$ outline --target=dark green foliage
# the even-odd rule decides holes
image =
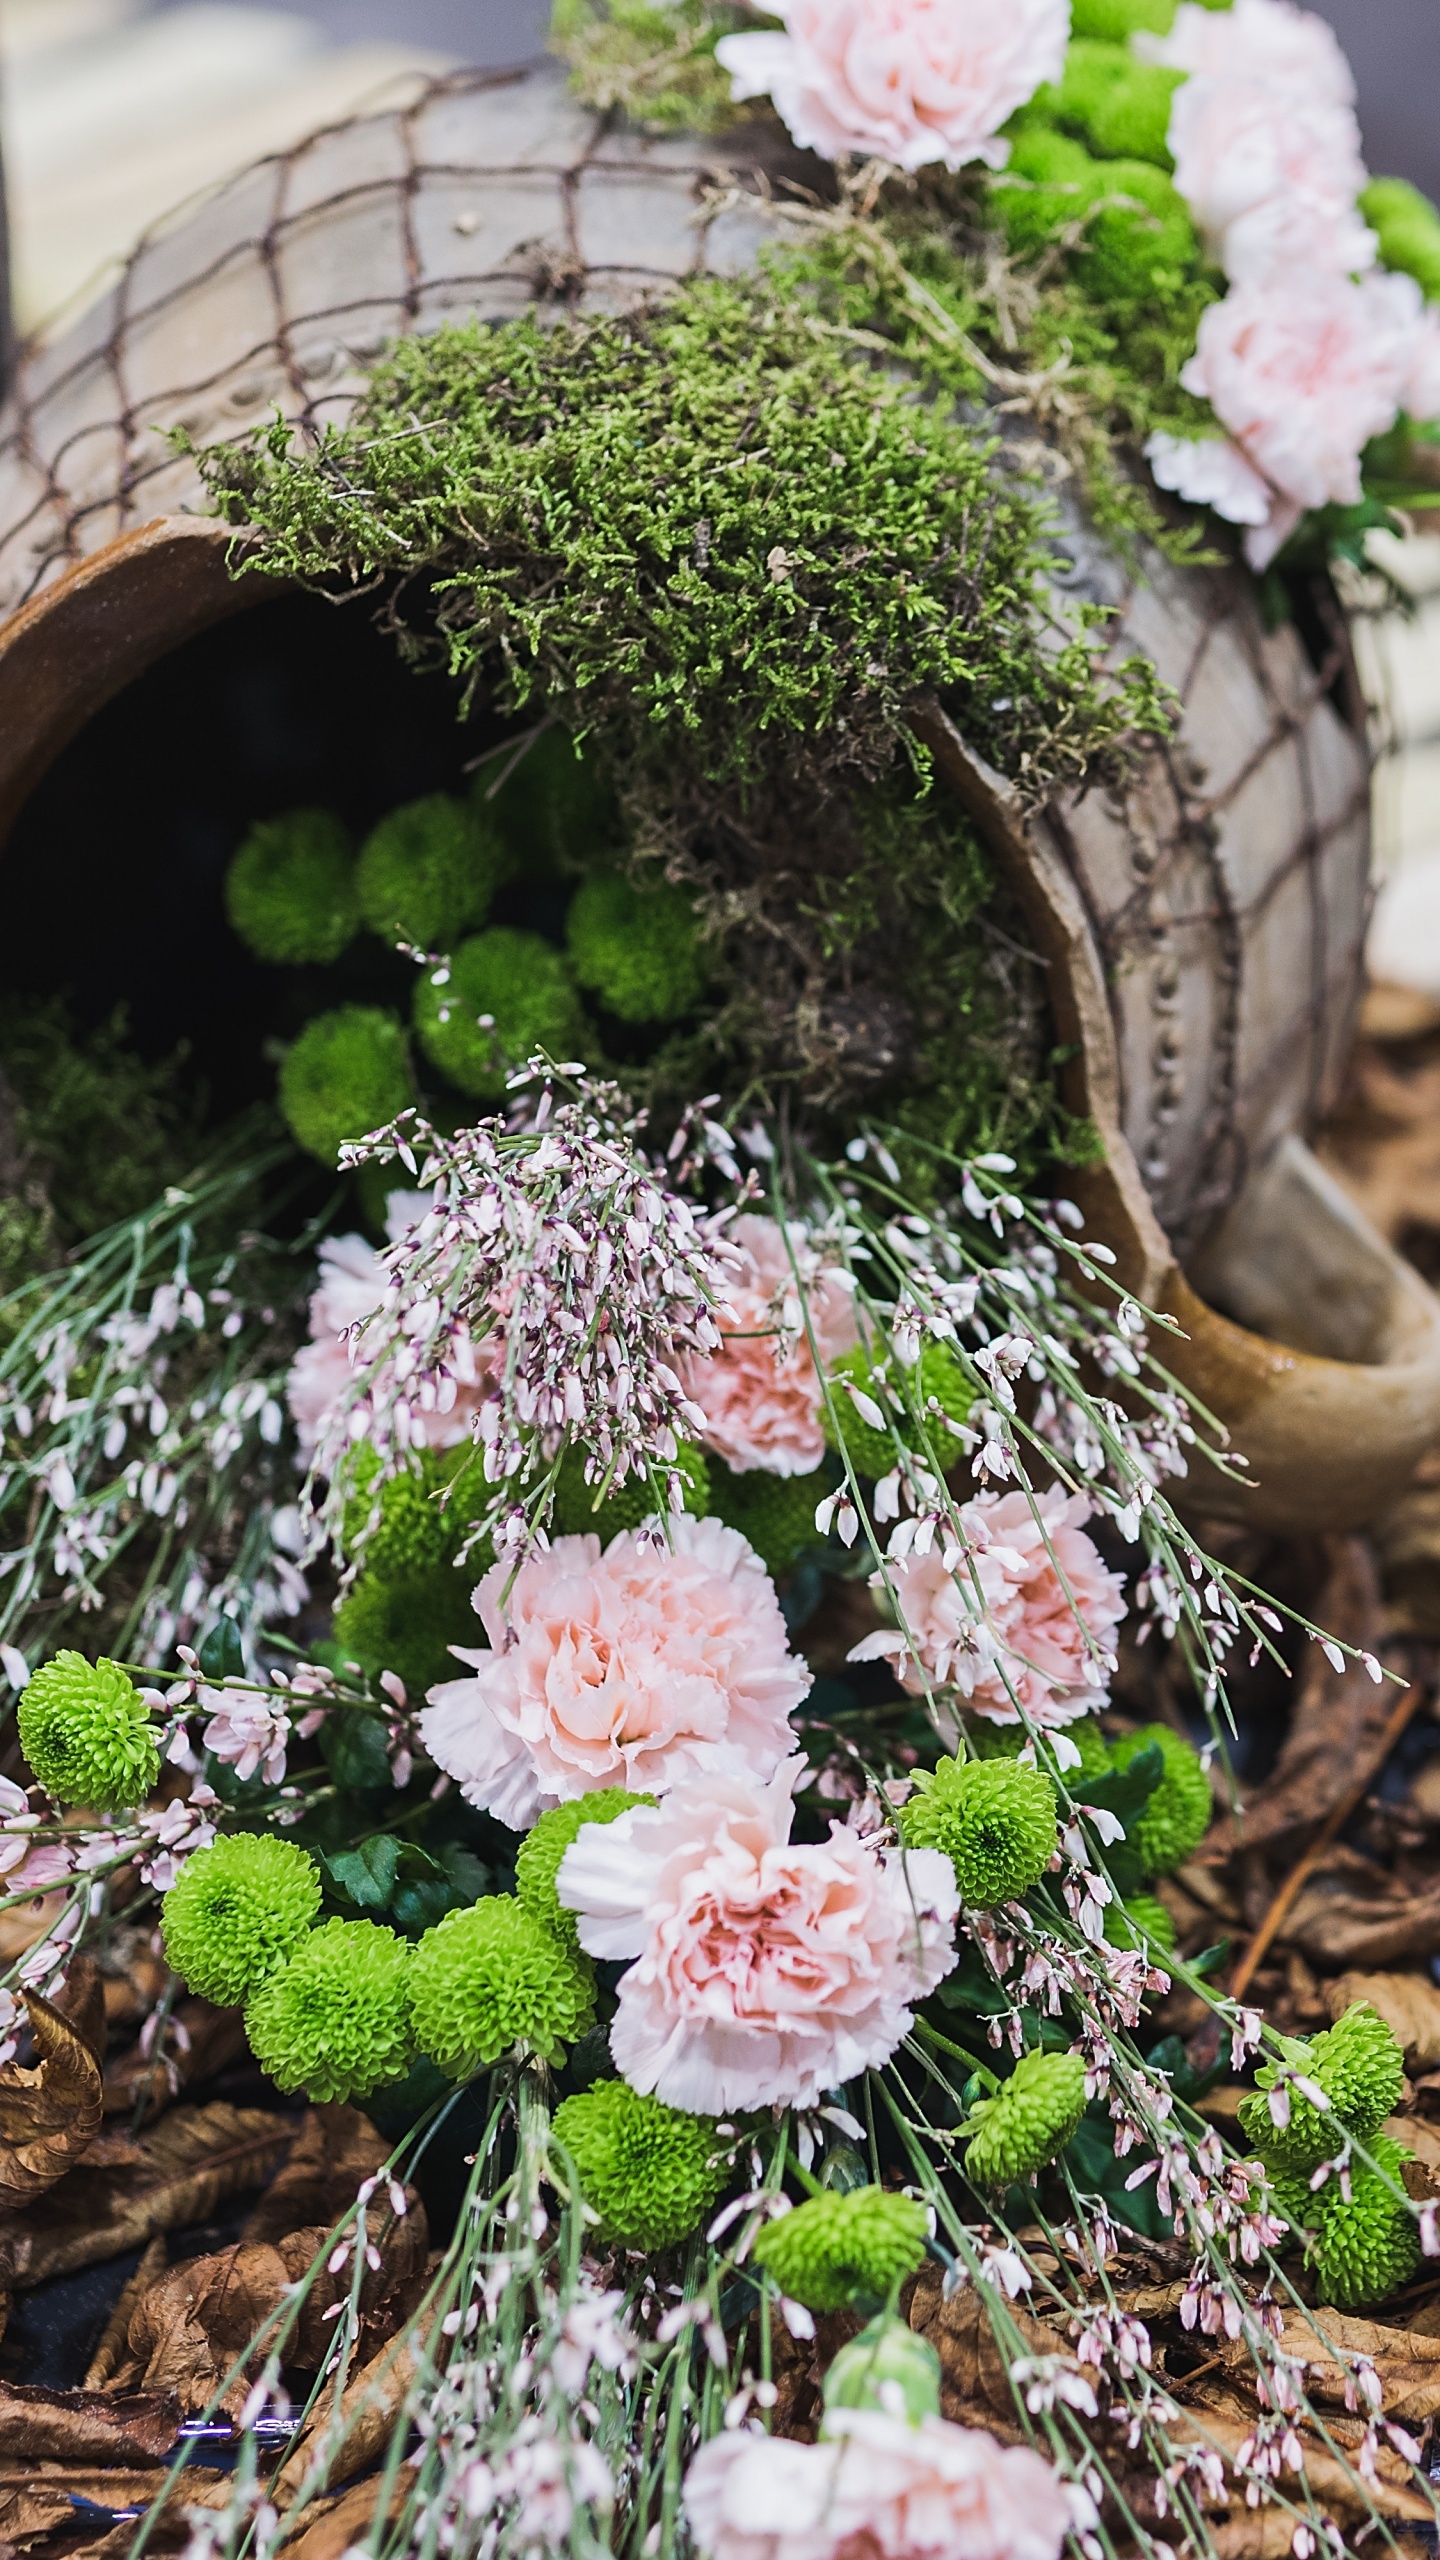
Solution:
[[[464,1675],[464,1668],[449,1650],[452,1643],[473,1648],[484,1640],[471,1604],[471,1593],[482,1567],[461,1571],[446,1563],[394,1582],[377,1573],[363,1572],[335,1611],[334,1634],[345,1655],[374,1676],[387,1669],[399,1677],[411,1698],[419,1701],[431,1686]]]
[[[333,1168],[341,1145],[393,1120],[412,1101],[403,1029],[394,1017],[372,1006],[348,1006],[318,1016],[308,1023],[286,1055],[280,1074],[279,1095],[283,1113],[299,1145]]]
[[[552,1531],[558,1535],[597,1535],[603,1546],[622,1531],[633,1528],[668,1507],[663,1477],[658,1488],[644,1475],[630,1475],[623,1485],[599,1499],[602,1487],[585,1481],[583,1451],[571,1442],[562,1456],[553,1494]],[[705,1517],[714,1507],[711,1497],[711,1463],[699,1448],[683,1443],[677,1453],[676,1468],[685,1482],[684,1510],[695,1517]]]
[[[1429,300],[1440,299],[1440,211],[1412,184],[1396,177],[1372,180],[1359,197],[1359,210],[1378,236],[1380,260],[1386,267],[1413,275]]]
[[[474,779],[475,804],[499,830],[512,863],[530,878],[540,871],[573,869],[591,863],[620,837],[619,816],[593,750],[583,755],[564,729],[552,722],[522,746],[509,744],[486,759]]]
[[[418,976],[414,999],[414,1025],[425,1055],[462,1093],[494,1100],[503,1095],[508,1074],[540,1047],[559,1060],[585,1056],[588,1047],[583,1017],[564,958],[537,934],[499,926],[458,946],[445,984],[436,987],[429,971]]]
[[[597,873],[584,882],[572,902],[565,927],[573,974],[580,985],[626,1023],[670,1023],[693,1009],[703,990],[705,973],[694,904],[669,882],[645,888],[618,874]]]
[[[182,1097],[179,1058],[148,1066],[130,1049],[126,1013],[118,1007],[103,1026],[79,1033],[61,1001],[6,997],[0,1009],[0,1148],[5,1160],[3,1223],[0,1227],[0,1289],[13,1285],[36,1265],[55,1259],[55,1252],[144,1209],[193,1168],[198,1133],[192,1107]]]
[[[280,965],[330,964],[340,956],[359,928],[360,916],[356,893],[354,849],[347,829],[335,813],[304,807],[255,825],[231,860],[225,886],[226,910],[232,928],[260,960]]]
[[[483,922],[507,860],[495,826],[480,807],[439,792],[394,810],[381,820],[362,847],[357,874],[358,897],[366,925],[384,940],[407,942],[426,952],[447,953],[461,934]]]
[[[778,1477],[758,1468],[736,1475],[719,1458],[710,1458],[712,1512],[746,1538],[773,1577],[783,1577],[805,1549],[822,1543],[815,1526],[815,1511],[831,1480],[829,1471],[823,1467],[806,1476]]]
[[[574,727],[600,722],[635,753],[686,761],[713,782],[755,776],[782,754],[811,769],[888,767],[914,695],[933,687],[958,699],[973,743],[1033,787],[1094,757],[1158,705],[1149,670],[1102,680],[1091,636],[1052,651],[1039,586],[1046,537],[1035,497],[994,471],[991,441],[939,402],[815,328],[805,295],[701,278],[655,309],[550,327],[527,316],[496,328],[452,327],[401,341],[376,371],[349,425],[303,449],[280,423],[246,449],[212,448],[201,469],[221,512],[261,528],[251,561],[313,583],[403,570],[418,599],[429,571],[440,638],[409,637],[473,683],[487,676],[508,708],[542,701]]]

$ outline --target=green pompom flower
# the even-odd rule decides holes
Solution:
[[[594,758],[584,756],[564,729],[553,724],[534,737],[516,761],[513,748],[505,748],[478,768],[473,793],[481,812],[495,824],[513,857],[528,875],[589,861],[617,838],[618,820],[613,798],[599,776]]]
[[[365,1570],[393,1583],[446,1564],[462,1533],[463,1523],[442,1507],[441,1492],[454,1466],[454,1452],[415,1451],[403,1471],[376,1486],[381,1462],[371,1445],[361,1442],[347,1468],[348,1481],[342,1533],[345,1554],[352,1557],[363,1540]]]
[[[358,903],[369,928],[386,941],[408,943],[426,952],[446,953],[460,935],[482,923],[507,862],[499,837],[479,807],[440,793],[417,800],[388,814],[372,832],[361,851],[357,874]]]
[[[587,1042],[583,1017],[564,957],[537,934],[501,926],[459,944],[447,982],[438,988],[424,971],[416,983],[413,1012],[417,1035],[430,1062],[465,1094],[495,1099],[504,1094],[507,1075],[539,1048],[560,1059],[582,1056]],[[481,1016],[493,1027],[480,1028]]]
[[[506,1896],[489,1896],[466,1909],[452,1912],[421,1938],[411,1959],[410,1996],[415,2038],[421,2050],[455,2080],[465,2080],[517,2044],[552,2062],[593,2020],[594,1972],[585,1959],[574,1956],[519,1900]]]
[[[1161,1781],[1138,1815],[1126,1823],[1127,1844],[1137,1853],[1149,1874],[1167,1874],[1184,1862],[1200,1841],[1212,1820],[1213,1804],[1209,1782],[1197,1752],[1183,1737],[1156,1723],[1123,1736],[1111,1746],[1111,1765],[1121,1771],[1152,1745],[1160,1750],[1165,1765]]]
[[[283,965],[330,964],[340,957],[360,927],[360,913],[355,884],[355,856],[348,830],[337,815],[308,807],[256,825],[232,858],[225,884],[226,912],[232,928],[253,953],[264,962]]]
[[[554,1489],[553,1530],[558,1535],[596,1534],[606,1546],[615,1535],[636,1527],[666,1507],[666,1495],[663,1477],[658,1495],[647,1476],[632,1474],[597,1505],[599,1486],[585,1481],[585,1453],[572,1442],[562,1455]],[[680,1444],[674,1465],[684,1484],[684,1510],[694,1517],[706,1517],[712,1508],[709,1464],[703,1451],[690,1444]]]
[[[395,1579],[375,1571],[364,1570],[334,1612],[334,1636],[346,1655],[374,1677],[387,1670],[399,1677],[411,1699],[421,1698],[432,1686],[464,1675],[451,1647],[476,1645],[479,1634],[471,1596],[485,1563],[477,1554],[462,1573],[448,1562]]]
[[[161,1922],[167,1958],[192,1992],[226,2007],[244,2001],[295,1952],[319,1914],[321,1879],[313,1858],[294,1843],[271,1834],[240,1833],[221,1837],[188,1859],[161,1903]]]
[[[1411,2156],[1394,2140],[1378,2136],[1371,2144],[1377,2166],[1373,2169],[1353,2163],[1350,2176],[1351,2194],[1347,2203],[1335,2176],[1310,2200],[1311,2218],[1318,2226],[1318,2237],[1308,2257],[1316,2272],[1318,2298],[1346,2311],[1381,2302],[1409,2280],[1420,2263],[1421,2251],[1416,2218],[1378,2170],[1385,2170],[1398,2187],[1403,2163]]]
[[[1240,2102],[1239,2121],[1244,2135],[1265,2161],[1291,2174],[1304,2174],[1337,2153],[1344,2133],[1368,2142],[1399,2103],[1403,2085],[1403,2050],[1392,2030],[1367,2001],[1353,2004],[1335,2025],[1308,2043],[1286,2039],[1282,2049],[1289,2068],[1316,2084],[1330,2103],[1327,2111],[1318,2108],[1291,2084],[1289,2088],[1289,2122],[1281,2128],[1272,2121],[1265,2093],[1280,2084],[1280,2065],[1269,2063],[1256,2072],[1256,2092]]]
[[[542,1812],[516,1855],[516,1889],[519,1902],[530,1915],[578,1956],[577,1916],[559,1902],[556,1883],[559,1866],[581,1829],[589,1823],[607,1824],[632,1807],[657,1801],[652,1795],[633,1793],[619,1787],[596,1790]]]
[[[1043,100],[1056,121],[1079,132],[1101,159],[1148,162],[1168,172],[1174,166],[1167,139],[1173,95],[1186,77],[1184,73],[1138,62],[1123,44],[1077,38],[1069,47],[1062,81]]]
[[[897,2388],[904,2412],[912,2426],[940,2414],[941,2363],[935,2347],[904,2321],[885,2311],[875,2317],[832,2358],[824,2378],[823,2394],[826,2413],[841,2408],[889,2408]]]
[[[396,1018],[374,1006],[347,1006],[312,1018],[288,1051],[280,1070],[279,1099],[286,1120],[299,1145],[333,1170],[341,1147],[392,1121],[412,1100],[404,1032]]]
[[[1141,1893],[1133,1895],[1122,1903],[1112,1903],[1105,1912],[1105,1935],[1111,1944],[1124,1948],[1140,1947],[1161,1955],[1173,1952],[1177,1935],[1174,1919],[1168,1909],[1157,1897]]]
[[[1401,178],[1372,179],[1358,198],[1358,210],[1378,236],[1380,261],[1387,269],[1412,274],[1429,300],[1440,300],[1440,212],[1420,190]]]
[[[90,1664],[78,1651],[63,1648],[33,1674],[19,1700],[17,1719],[21,1745],[34,1776],[59,1804],[104,1813],[127,1811],[140,1804],[159,1780],[160,1760],[147,1709],[126,1674],[107,1657]]]
[[[1175,16],[1176,0],[1072,0],[1071,29],[1073,38],[1096,39],[1124,46],[1135,31],[1168,32]]]
[[[779,1477],[759,1468],[735,1475],[717,1457],[710,1460],[712,1512],[743,1535],[774,1578],[787,1573],[805,1548],[822,1543],[815,1525],[815,1511],[831,1480],[825,1468],[803,1476]]]
[[[1023,2054],[995,2097],[978,2101],[967,2124],[966,2175],[979,2187],[1002,2188],[1027,2179],[1054,2160],[1074,2132],[1084,2112],[1086,2065],[1082,2055],[1036,2050]]]
[[[961,1761],[947,1757],[930,1773],[916,1772],[916,1792],[899,1811],[898,1824],[906,1848],[940,1848],[951,1859],[963,1904],[972,1909],[990,1908],[1021,1897],[1040,1879],[1055,1852],[1058,1838],[1054,1789],[1045,1774],[1009,1759]]]
[[[830,1400],[822,1417],[825,1436],[832,1449],[842,1450],[858,1477],[878,1478],[890,1472],[898,1462],[899,1453],[893,1425],[900,1421],[887,1391],[877,1380],[873,1361],[863,1346],[859,1346],[834,1365],[830,1373]],[[879,1427],[861,1411],[850,1391],[853,1386],[884,1417],[884,1428]]]
[[[554,2117],[553,2133],[573,2161],[584,2199],[600,2216],[601,2236],[630,2249],[650,2251],[671,2247],[691,2234],[716,2201],[729,2175],[728,2155],[711,2118],[680,2112],[618,2080],[603,2080],[562,2102]]]
[[[873,2185],[845,2192],[824,2192],[765,2226],[752,2251],[752,2264],[764,2267],[784,2295],[819,2313],[855,2308],[868,2312],[887,2303],[900,2283],[918,2268],[925,2256],[928,2227],[924,2207],[911,2199]]]
[[[392,1930],[370,1921],[332,1919],[311,1932],[250,1999],[245,2010],[246,2030],[257,2062],[283,2092],[302,2088],[314,2103],[349,2101],[405,2077],[413,2054],[406,1986],[411,1950]]]
[[[1050,1776],[1059,1778],[1072,1796],[1083,1796],[1085,1781],[1107,1775],[1113,1767],[1109,1747],[1096,1717],[1082,1718],[1064,1728],[1064,1739],[1080,1753],[1079,1766],[1067,1765],[1062,1769],[1050,1736],[1041,1733],[1035,1740],[1038,1763]],[[1021,1725],[998,1726],[980,1717],[966,1727],[966,1739],[972,1754],[983,1760],[1014,1760],[1025,1750],[1030,1739]]]
[[[667,882],[643,888],[621,874],[599,873],[586,880],[573,900],[566,923],[567,945],[576,981],[620,1019],[631,1024],[672,1023],[692,1010],[704,989],[705,969],[694,905],[681,889]]]

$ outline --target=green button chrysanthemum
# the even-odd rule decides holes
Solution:
[[[233,929],[262,962],[292,966],[333,963],[358,932],[360,915],[355,886],[355,857],[348,831],[339,817],[325,810],[301,808],[255,826],[236,852],[225,881],[226,911]]]
[[[1189,1856],[1211,1823],[1213,1804],[1209,1782],[1197,1752],[1184,1738],[1165,1726],[1154,1724],[1124,1736],[1111,1745],[1111,1765],[1122,1770],[1151,1745],[1161,1750],[1165,1774],[1139,1814],[1126,1824],[1127,1844],[1137,1853],[1149,1874],[1168,1874]]]
[[[704,988],[705,966],[695,906],[682,889],[664,881],[643,887],[619,874],[595,873],[577,890],[566,921],[567,944],[576,981],[623,1021],[638,1024],[674,1022],[693,1008]]]
[[[1293,2174],[1306,2172],[1337,2152],[1344,2132],[1368,2141],[1399,2104],[1403,2082],[1403,2051],[1392,2030],[1368,2002],[1354,2003],[1334,2026],[1310,2042],[1286,2040],[1283,2053],[1290,2070],[1317,2084],[1330,2104],[1322,2111],[1291,2084],[1289,2088],[1289,2122],[1281,2128],[1273,2122],[1265,2094],[1277,2086],[1281,2068],[1271,2062],[1256,2072],[1257,2091],[1240,2103],[1239,2122],[1246,2139],[1268,2163]]]
[[[662,1470],[659,1494],[645,1474],[633,1474],[597,1504],[598,1486],[585,1481],[583,1452],[572,1442],[562,1457],[554,1491],[553,1528],[557,1535],[595,1534],[605,1546],[617,1533],[634,1528],[666,1507],[666,1489]],[[688,1443],[678,1448],[675,1465],[684,1485],[684,1510],[692,1516],[705,1517],[711,1509],[708,1465],[704,1453]]]
[[[1067,1758],[1063,1770],[1051,1737],[1041,1733],[1035,1740],[1036,1758],[1042,1770],[1061,1778],[1072,1797],[1083,1799],[1086,1781],[1112,1772],[1110,1748],[1095,1716],[1078,1719],[1063,1729],[1064,1741],[1080,1752],[1078,1767]],[[1030,1739],[1021,1725],[997,1726],[979,1718],[966,1727],[966,1738],[972,1753],[984,1760],[1015,1759],[1027,1746]]]
[[[881,2312],[833,2356],[824,2378],[823,2393],[826,2412],[848,2408],[892,2408],[896,2392],[911,2425],[919,2426],[925,2418],[940,2416],[941,2364],[934,2345],[896,2316]]]
[[[1006,1759],[962,1762],[948,1757],[931,1773],[916,1773],[916,1791],[897,1817],[906,1848],[939,1848],[951,1859],[963,1904],[973,1909],[991,1908],[1024,1895],[1044,1873],[1058,1845],[1055,1797],[1051,1782],[1039,1771]]]
[[[1082,2055],[1035,2050],[1022,2056],[996,2096],[977,2102],[967,2123],[968,2143],[965,2173],[976,2185],[997,2189],[1027,2179],[1055,2159],[1078,2125],[1085,2106],[1086,2066]]]
[[[1416,2217],[1378,2171],[1383,2168],[1399,2187],[1401,2166],[1410,2155],[1396,2142],[1381,2135],[1370,2143],[1377,2168],[1352,2164],[1350,2199],[1346,2201],[1334,2176],[1311,2202],[1311,2219],[1318,2224],[1318,2241],[1311,2254],[1320,2299],[1344,2310],[1384,2301],[1413,2275],[1422,2257]]]
[[[924,2208],[911,2198],[872,2186],[844,2192],[828,2192],[811,2198],[763,2230],[752,2251],[753,2263],[765,2268],[784,2295],[819,2313],[855,2308],[868,2312],[888,2301],[894,2289],[923,2262],[928,2229]]]
[[[826,1468],[795,1477],[778,1477],[761,1468],[733,1474],[720,1460],[711,1460],[712,1512],[746,1538],[772,1577],[786,1574],[804,1549],[822,1543],[814,1521],[816,1510],[832,1479]]]
[[[412,1951],[394,1932],[374,1922],[332,1920],[312,1931],[249,2000],[244,2021],[255,2058],[282,2091],[302,2088],[313,2102],[347,2101],[404,2078],[413,2050],[405,1985]]]
[[[108,1813],[130,1810],[142,1802],[159,1779],[159,1754],[147,1709],[127,1675],[107,1657],[90,1664],[78,1651],[63,1649],[35,1672],[21,1695],[17,1715],[21,1745],[34,1776],[61,1805]]]
[[[466,2079],[513,2047],[524,2047],[551,2061],[590,2024],[593,2015],[594,1975],[586,1959],[577,1957],[516,1898],[491,1895],[464,1910],[453,1911],[419,1940],[411,1962],[410,1995],[415,2038],[420,2050],[457,2081]]]
[[[161,1919],[167,1957],[192,1992],[225,2006],[247,1999],[294,1952],[310,1930],[321,1904],[321,1882],[316,1864],[298,1845],[273,1835],[244,1833],[222,1837],[190,1858],[162,1901]]]
[[[1110,1943],[1123,1948],[1148,1947],[1152,1953],[1162,1955],[1174,1952],[1177,1934],[1173,1917],[1165,1905],[1155,1896],[1137,1892],[1122,1903],[1110,1904],[1105,1913],[1105,1936]]]
[[[616,1788],[593,1791],[543,1812],[516,1855],[516,1888],[519,1902],[530,1915],[578,1955],[577,1915],[560,1904],[555,1884],[559,1866],[582,1827],[590,1823],[608,1824],[634,1805],[655,1803],[655,1797]]]
[[[347,1464],[343,1530],[344,1553],[351,1557],[363,1541],[365,1570],[391,1582],[430,1571],[447,1562],[460,1537],[462,1524],[456,1513],[443,1508],[441,1493],[454,1464],[452,1452],[419,1452],[395,1475],[377,1483],[380,1462],[373,1448],[362,1441]]]
[[[574,2163],[585,2200],[601,2216],[601,2235],[631,2249],[655,2250],[672,2246],[692,2233],[720,2194],[729,2173],[727,2146],[717,2142],[714,2119],[679,2111],[619,2080],[605,2080],[565,2100],[555,2113],[553,2132]]]

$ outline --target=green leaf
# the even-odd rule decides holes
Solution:
[[[244,1677],[245,1665],[242,1637],[238,1624],[231,1617],[221,1617],[207,1634],[198,1651],[199,1669],[206,1679],[215,1681]]]
[[[1091,1779],[1077,1780],[1077,1801],[1110,1812],[1128,1828],[1161,1783],[1165,1773],[1164,1755],[1158,1745],[1150,1744],[1124,1767]]]
[[[320,1749],[336,1781],[341,1787],[361,1789],[390,1788],[392,1783],[384,1726],[379,1718],[359,1708],[340,1707],[331,1709],[319,1731]]]
[[[323,1863],[334,1886],[362,1910],[378,1912],[387,1908],[395,1886],[402,1845],[389,1835],[380,1835],[351,1849],[326,1855]]]

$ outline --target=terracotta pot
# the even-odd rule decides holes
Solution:
[[[1267,635],[1240,570],[1175,571],[1156,559],[1130,580],[1072,509],[1064,523],[1056,583],[1114,608],[1116,653],[1146,649],[1183,705],[1175,739],[1148,758],[1124,807],[1097,793],[1029,817],[936,711],[930,721],[942,765],[1024,900],[1046,961],[1059,1036],[1074,1047],[1068,1099],[1103,1130],[1106,1164],[1084,1184],[1086,1207],[1132,1289],[1186,1326],[1172,1363],[1250,1459],[1255,1491],[1196,1481],[1195,1507],[1293,1528],[1355,1524],[1395,1494],[1440,1430],[1440,1305],[1320,1174],[1302,1138],[1331,1098],[1349,1041],[1368,897],[1368,758],[1342,630],[1317,669],[1292,630]],[[156,432],[181,425],[200,443],[259,424],[273,407],[311,423],[343,415],[384,339],[463,311],[501,319],[558,292],[583,309],[615,308],[698,269],[740,270],[773,229],[767,216],[712,181],[805,172],[762,127],[716,146],[615,134],[573,104],[553,66],[441,83],[410,109],[341,126],[245,174],[141,243],[110,294],[23,367],[0,436],[0,803],[3,833],[52,758],[102,704],[167,650],[272,591],[226,574],[227,536],[201,520],[194,467]]]

